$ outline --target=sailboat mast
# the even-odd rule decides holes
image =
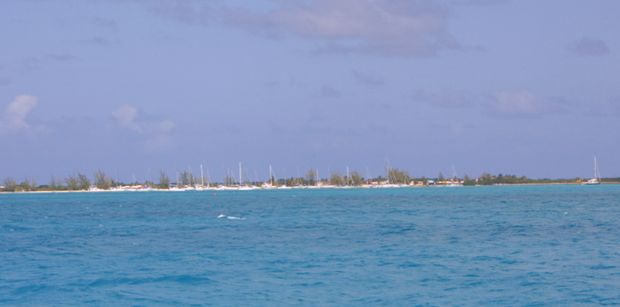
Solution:
[[[387,179],[389,185],[391,183],[390,172],[390,164],[388,159],[386,162],[386,165]]]
[[[200,164],[201,180],[201,186],[204,187],[204,175],[203,166],[204,165]]]
[[[594,178],[599,179],[600,179],[600,173],[598,167],[597,159],[595,155],[594,157]]]
[[[318,186],[320,185],[320,181],[319,170],[320,169],[316,168],[316,185]]]
[[[272,166],[270,163],[269,168],[269,181],[272,186],[273,186],[273,175]]]
[[[348,185],[350,185],[351,178],[350,177],[350,171],[348,165],[346,168],[347,184]]]
[[[241,186],[242,182],[242,164],[243,163],[239,162],[239,186]]]
[[[211,180],[210,179],[209,171],[208,168],[206,174],[207,172],[207,187],[209,187],[209,184]]]

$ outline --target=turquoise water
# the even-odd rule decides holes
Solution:
[[[525,305],[620,304],[620,186],[519,186],[515,187],[485,187],[364,190],[291,190],[281,191],[98,193],[0,195],[0,305],[292,305]]]

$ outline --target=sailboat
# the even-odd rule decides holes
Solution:
[[[238,190],[252,190],[256,189],[256,187],[252,185],[248,185],[244,184],[243,179],[243,171],[242,164],[243,163],[239,162],[239,181]]]
[[[600,183],[600,173],[598,167],[597,159],[595,155],[594,160],[594,177],[590,179],[583,184],[588,185],[599,185]]]
[[[205,185],[204,175],[203,164],[200,164],[201,183],[199,187],[198,185],[196,188],[196,190],[201,191],[205,190],[208,188]]]
[[[452,167],[452,178],[448,183],[446,186],[451,187],[459,187],[463,186],[463,184],[457,177],[456,171],[454,165]]]
[[[261,187],[264,189],[271,189],[275,188],[274,184],[273,175],[272,165],[269,165],[269,176],[267,181],[263,183]]]
[[[184,191],[185,189],[180,186],[182,186],[180,180],[179,172],[177,170],[176,175],[176,181],[174,185],[169,188],[170,191]]]

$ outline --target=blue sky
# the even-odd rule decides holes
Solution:
[[[318,168],[321,174],[349,167],[374,176],[382,173],[386,164],[405,169],[415,176],[434,176],[439,172],[450,175],[453,164],[460,175],[476,176],[485,171],[543,177],[591,176],[593,155],[598,155],[602,176],[620,176],[620,87],[619,1],[523,0],[342,0],[172,1],[1,1],[0,6],[0,177],[33,178],[42,181],[80,171],[89,174],[99,168],[122,180],[154,176],[161,168],[172,174],[177,170],[190,168],[196,173],[202,162],[216,180],[243,160],[249,179],[264,178],[271,163],[279,176],[303,175],[308,168]]]

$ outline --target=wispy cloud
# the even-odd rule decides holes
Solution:
[[[271,10],[261,11],[238,7],[223,7],[216,8],[201,4],[195,5],[185,2],[177,2],[164,8],[160,7],[157,12],[181,21],[196,24],[220,23],[245,30],[251,33],[271,38],[294,37],[314,41],[320,44],[320,52],[343,52],[368,53],[384,55],[413,56],[432,56],[443,50],[458,49],[460,45],[447,29],[448,8],[440,2],[432,0],[322,0],[298,1],[272,1],[275,7]]]
[[[384,80],[374,74],[366,73],[355,70],[352,71],[355,80],[363,85],[368,86],[379,86],[384,85]]]
[[[590,116],[605,117],[615,117],[620,116],[620,95],[615,97],[611,97],[599,103],[591,104],[588,108],[585,113]]]
[[[463,90],[452,90],[434,91],[418,90],[413,92],[413,99],[417,101],[423,101],[437,107],[446,108],[469,108],[481,106],[486,101],[488,102],[491,98],[489,95],[481,94]]]
[[[106,47],[120,44],[120,40],[117,38],[111,38],[104,36],[100,35],[96,35],[94,36],[84,40],[82,40],[83,43],[93,45],[104,46]]]
[[[449,3],[457,5],[465,5],[478,6],[495,5],[505,3],[509,1],[510,0],[453,0],[449,1]]]
[[[78,58],[74,55],[62,53],[56,53],[54,54],[50,54],[43,56],[29,56],[25,57],[18,61],[13,65],[13,69],[17,71],[28,72],[39,70],[43,67],[48,64],[57,63],[61,63],[73,61]]]
[[[327,98],[337,98],[341,97],[342,94],[341,93],[338,89],[335,88],[330,86],[325,85],[323,86],[322,87],[320,93],[322,97]]]
[[[26,95],[17,95],[13,101],[8,104],[3,113],[0,123],[0,132],[5,133],[15,132],[29,130],[31,126],[26,119],[29,114],[38,104],[38,99],[36,96]]]
[[[136,132],[142,132],[142,127],[137,123],[137,119],[138,111],[135,107],[127,105],[123,105],[117,109],[112,113],[113,118],[115,119],[117,123],[120,127],[132,130]]]
[[[171,120],[145,120],[139,117],[139,111],[136,107],[129,105],[123,105],[115,110],[112,114],[113,117],[121,128],[125,128],[140,133],[150,134],[151,133],[168,133],[172,131],[175,125]]]
[[[37,70],[41,67],[42,61],[40,58],[36,57],[26,57],[17,63],[17,70],[20,71],[32,71]]]
[[[522,90],[520,91],[502,91],[495,94],[489,105],[491,111],[498,115],[515,117],[530,116],[540,116],[546,114],[563,112],[566,110],[559,100],[541,98],[528,91]]]
[[[437,92],[425,91],[414,91],[413,99],[417,101],[422,101],[436,107],[450,109],[463,109],[476,110],[487,114],[492,117],[513,118],[524,118],[540,117],[548,115],[566,113],[572,104],[568,101],[560,97],[543,97],[526,90],[502,91],[487,93],[480,93],[464,90],[446,90]]]
[[[50,54],[46,57],[49,59],[54,61],[63,62],[72,61],[77,59],[77,57],[73,55],[69,54]]]
[[[173,142],[170,135],[175,127],[175,123],[169,119],[159,120],[146,120],[140,117],[140,112],[136,107],[129,105],[123,105],[111,113],[117,125],[121,128],[126,129],[143,136],[145,138],[144,142],[145,146],[148,150],[158,150],[169,146]]]
[[[569,49],[579,56],[604,56],[610,53],[610,49],[604,41],[596,38],[584,37],[570,44]]]
[[[11,79],[7,77],[0,77],[0,86],[3,86],[11,84]]]
[[[98,27],[99,27],[112,30],[116,30],[117,28],[117,22],[112,19],[101,17],[94,17],[90,19],[90,23]]]

